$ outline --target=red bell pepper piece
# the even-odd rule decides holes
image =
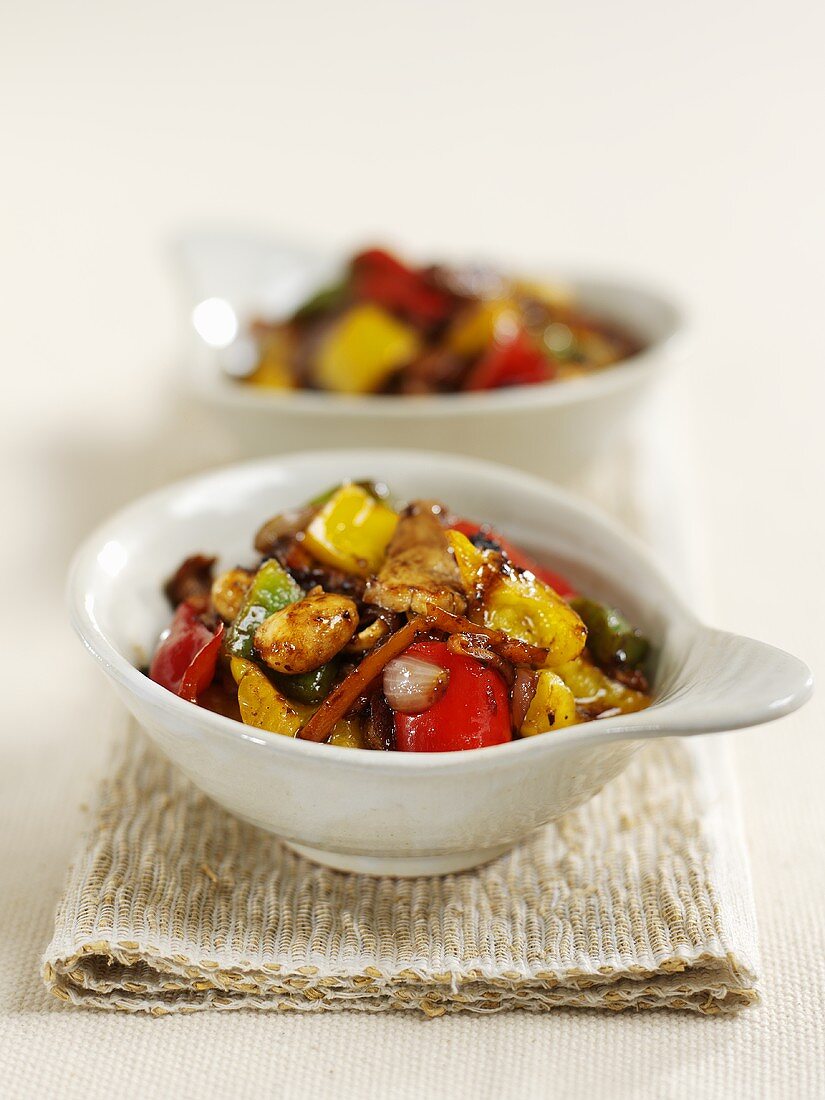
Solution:
[[[409,268],[387,252],[379,249],[373,249],[361,253],[354,257],[351,264],[352,287],[356,298],[372,302],[387,309],[401,314],[415,323],[427,326],[446,320],[454,307],[450,295],[429,284],[421,273]]]
[[[184,699],[194,702],[213,680],[224,628],[221,622],[214,634],[202,621],[194,607],[189,602],[183,602],[177,607],[168,631],[159,643],[152,660],[149,673],[150,678]]]
[[[520,549],[486,525],[482,526],[467,520],[460,520],[452,524],[453,529],[457,530],[470,539],[479,534],[498,545],[511,563],[517,567],[532,573],[539,579],[555,590],[557,594],[564,597],[576,594],[576,591],[567,579],[555,572],[541,565]]]
[[[540,383],[552,379],[556,372],[556,365],[546,354],[536,347],[525,333],[520,332],[511,340],[505,343],[496,343],[481,356],[470,371],[464,384],[464,389],[468,391],[481,391],[510,386]]]
[[[421,640],[413,643],[404,653],[440,666],[449,671],[449,679],[445,693],[427,710],[419,714],[394,713],[397,750],[417,752],[439,752],[477,748],[511,741],[512,735],[509,695],[504,681],[497,671],[480,661],[461,654],[452,653],[443,641]]]

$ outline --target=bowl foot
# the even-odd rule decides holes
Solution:
[[[488,862],[507,852],[513,845],[508,844],[482,849],[430,856],[401,856],[377,857],[328,851],[282,841],[290,849],[299,855],[313,862],[341,871],[375,876],[406,877],[436,876],[467,870]]]

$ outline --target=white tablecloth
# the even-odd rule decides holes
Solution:
[[[575,1014],[439,1020],[212,1016],[155,1021],[77,1012],[47,1001],[37,974],[65,867],[109,748],[98,710],[102,682],[65,625],[61,590],[67,556],[90,525],[114,507],[167,478],[232,457],[231,441],[189,419],[185,446],[165,398],[173,371],[175,307],[161,246],[179,224],[219,216],[325,242],[391,237],[426,248],[472,250],[537,263],[570,261],[665,278],[692,306],[699,323],[684,397],[716,623],[774,641],[825,668],[822,477],[822,159],[820,133],[822,9],[803,0],[741,7],[702,0],[690,10],[638,0],[622,5],[478,4],[278,6],[246,0],[219,10],[192,1],[121,6],[36,0],[13,11],[0,38],[0,97],[6,109],[0,210],[3,403],[3,721],[0,727],[0,1094],[12,1096],[436,1096],[821,1096],[825,1091],[825,893],[822,701],[780,724],[736,736],[736,754],[761,933],[764,1005],[733,1020]]]

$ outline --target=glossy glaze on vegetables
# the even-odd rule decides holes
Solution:
[[[297,510],[267,519],[253,540],[260,557],[214,575],[214,559],[199,553],[184,561],[165,588],[175,613],[153,656],[149,676],[184,698],[268,732],[347,747],[404,751],[446,751],[491,745],[649,706],[647,667],[650,645],[620,612],[577,592],[563,576],[534,561],[495,531],[452,513],[443,503],[422,499],[398,508],[381,486],[345,482]]]
[[[410,266],[382,249],[372,249],[353,256],[337,284],[321,289],[289,318],[276,324],[262,319],[251,326],[259,356],[242,383],[275,390],[308,389],[343,394],[430,394],[490,391],[498,388],[561,381],[590,374],[634,355],[642,346],[633,334],[611,322],[584,312],[569,292],[558,286],[509,277],[489,270]]]

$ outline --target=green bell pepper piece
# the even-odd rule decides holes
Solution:
[[[255,659],[254,634],[260,624],[271,615],[303,597],[304,593],[287,571],[274,559],[269,559],[260,566],[251,585],[242,609],[228,630],[226,638],[226,651],[230,657],[239,657],[249,660]]]
[[[306,673],[294,675],[274,674],[269,674],[280,690],[291,699],[304,704],[318,704],[324,700],[329,693],[337,675],[339,663],[334,659],[316,669]]]
[[[616,665],[635,668],[642,664],[650,648],[648,640],[626,620],[618,610],[584,597],[576,597],[569,602],[587,627],[587,646],[596,663],[602,665]]]
[[[321,289],[314,294],[299,307],[293,315],[293,321],[298,322],[309,321],[322,314],[336,309],[345,302],[348,286],[346,282],[341,282]]]

